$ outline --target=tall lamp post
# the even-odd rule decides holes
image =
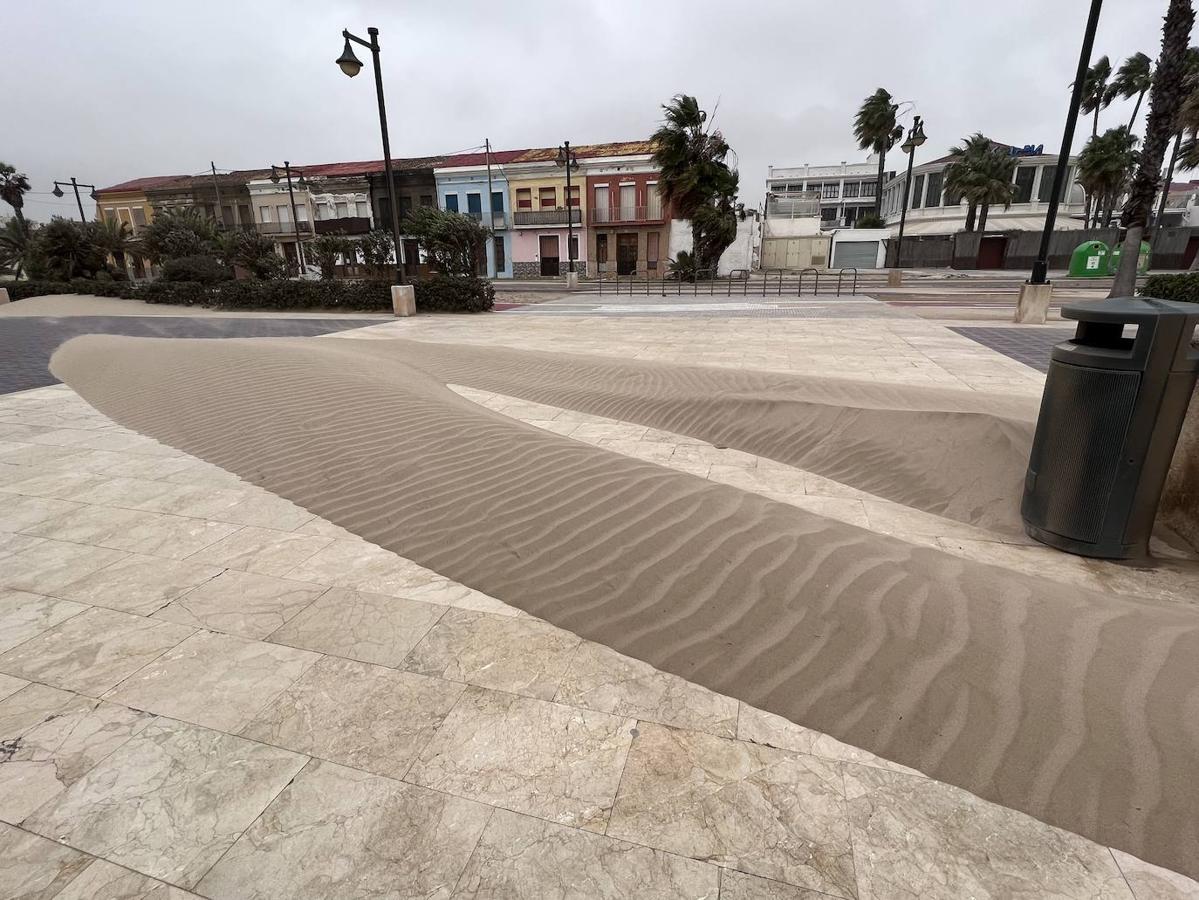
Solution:
[[[568,223],[568,273],[575,273],[575,265],[573,225],[574,209],[572,205],[571,171],[579,166],[577,157],[571,150],[569,141],[565,141],[563,145],[559,147],[556,162],[558,167],[566,169],[566,206]]]
[[[299,222],[294,195],[292,179],[292,172],[289,161],[285,159],[283,169],[288,191],[294,230],[299,266],[301,275],[305,274],[306,265],[302,245]],[[278,184],[281,180],[278,167],[272,164],[270,178],[273,183]],[[302,188],[307,187],[302,170],[297,169],[299,176],[297,184]]]
[[[82,205],[79,190],[80,187],[92,188],[89,195],[93,200],[97,199],[96,186],[92,184],[78,183],[75,177],[71,177],[70,182],[64,182],[54,181],[53,195],[60,198],[64,196],[63,186],[68,186],[72,188],[76,199],[81,222],[86,225],[87,221]]]
[[[1037,257],[1034,262],[1028,283],[1034,285],[1048,285],[1047,277],[1049,249],[1060,197],[1063,192],[1080,104],[1084,81],[1088,70],[1096,28],[1103,0],[1092,0],[1085,30],[1057,164],[1055,168],[1051,195],[1046,213],[1045,223]]]
[[[903,199],[899,229],[897,238],[895,263],[896,269],[900,267],[901,254],[910,192],[911,188],[915,149],[924,144],[926,140],[921,116],[917,115],[913,117],[913,123],[901,148],[909,157],[903,195]]]
[[[336,61],[342,72],[349,77],[354,77],[361,71],[362,63],[354,54],[351,41],[371,50],[374,71],[386,177],[390,209],[391,224],[395,253],[398,284],[405,284],[405,277],[402,264],[398,206],[394,182],[380,62],[379,29],[370,26],[367,30],[370,40],[365,40],[344,29],[342,33],[345,40],[343,53]]]

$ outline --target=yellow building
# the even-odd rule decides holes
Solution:
[[[133,246],[124,261],[126,272],[131,279],[141,280],[152,276],[152,266],[150,261],[136,250],[141,233],[149,223],[153,221],[154,210],[146,192],[158,188],[167,187],[191,176],[157,176],[137,179],[97,190],[95,194],[98,219],[123,223],[128,226]]]

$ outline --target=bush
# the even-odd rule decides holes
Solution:
[[[218,285],[212,296],[212,306],[226,309],[341,309],[365,311],[385,311],[391,309],[390,284],[380,281],[284,281],[238,281]]]
[[[212,256],[198,255],[168,259],[163,265],[161,278],[164,282],[194,282],[209,285],[232,279],[232,272]]]
[[[1141,296],[1150,297],[1159,299],[1199,303],[1199,272],[1186,272],[1188,273],[1150,275],[1145,281],[1139,292]]]
[[[184,281],[166,281],[160,280],[138,285],[134,294],[136,298],[152,304],[159,304],[189,306],[197,305],[204,306],[210,303],[210,288],[201,283]]]
[[[488,311],[493,308],[495,293],[494,288],[490,282],[479,278],[443,275],[438,275],[415,283],[415,299],[418,310],[460,312],[475,312]],[[390,308],[390,293],[387,304]]]
[[[81,279],[76,279],[68,282],[37,280],[4,282],[2,286],[7,287],[11,299],[15,301],[32,297],[59,294],[92,294],[96,296],[133,298],[134,288],[130,283],[111,280],[105,281],[96,281]]]

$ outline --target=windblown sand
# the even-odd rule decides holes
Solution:
[[[1035,408],[946,392],[414,342],[314,339],[202,341],[85,336],[62,345],[51,363],[54,373],[117,421],[231,470],[381,545],[588,638],[986,797],[1173,869],[1199,877],[1199,614],[1185,607],[1075,589],[1049,580],[960,559],[838,522],[752,494],[582,444],[487,411],[446,389],[446,382],[488,389],[673,430],[818,471],[886,497],[1000,531],[1012,531]]]

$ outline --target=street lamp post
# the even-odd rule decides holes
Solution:
[[[72,188],[76,199],[81,222],[86,225],[87,221],[82,205],[79,190],[80,187],[92,188],[90,196],[93,200],[97,199],[96,186],[92,184],[78,183],[75,177],[71,177],[70,182],[64,182],[54,181],[53,195],[60,198],[65,195],[61,187],[68,186]]]
[[[578,168],[577,156],[571,151],[569,141],[565,141],[559,148],[556,164],[560,167],[564,167],[566,171],[566,206],[568,223],[568,273],[575,273],[575,266],[573,226],[573,217],[571,181],[571,171]]]
[[[1091,0],[1091,6],[1085,30],[1057,164],[1055,168],[1051,194],[1046,213],[1045,222],[1038,254],[1032,268],[1029,284],[1043,285],[1048,283],[1047,278],[1049,249],[1060,197],[1063,192],[1080,104],[1084,81],[1088,70],[1096,28],[1103,0]]]
[[[300,229],[291,176],[292,172],[289,161],[285,159],[284,170],[288,191],[296,243],[297,253],[300,270],[300,274],[304,275],[306,265],[302,245]],[[276,185],[281,180],[279,174],[278,167],[272,164],[270,178]],[[298,183],[302,187],[306,186],[302,170],[297,170],[299,177]]]
[[[906,216],[911,188],[915,149],[922,145],[926,140],[921,116],[915,115],[907,137],[901,148],[909,157],[904,188],[899,229],[897,238],[895,264],[896,268],[900,267],[900,263]]]
[[[351,78],[356,76],[362,68],[362,63],[354,54],[351,41],[371,50],[374,70],[386,176],[391,218],[391,227],[394,242],[398,284],[406,284],[402,263],[398,205],[395,189],[380,63],[380,48],[377,28],[368,27],[369,42],[346,30],[342,32],[345,39],[343,54],[335,61],[344,74]]]

